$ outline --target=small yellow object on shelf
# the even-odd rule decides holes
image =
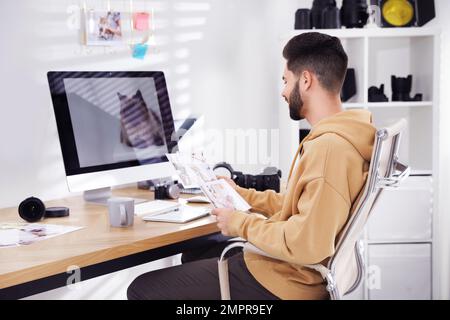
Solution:
[[[397,27],[400,27],[408,25],[414,17],[414,9],[410,2],[406,0],[389,0],[382,6],[382,14],[385,20],[390,24]]]

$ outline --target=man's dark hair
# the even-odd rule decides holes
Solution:
[[[287,68],[296,75],[298,76],[305,70],[310,71],[316,75],[322,87],[331,92],[336,93],[340,92],[345,76],[348,62],[348,58],[343,48],[339,39],[328,35],[316,32],[308,32],[296,36],[287,43],[283,50],[283,55],[287,62]]]

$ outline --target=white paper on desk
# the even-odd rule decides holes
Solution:
[[[191,154],[185,154],[179,152],[171,154],[165,154],[175,169],[182,183],[184,188],[194,188],[199,187],[200,184],[210,181],[217,180],[217,178],[213,171],[207,163],[202,159]]]
[[[213,204],[217,208],[228,208],[236,210],[245,211],[249,210],[251,207],[236,191],[236,190],[231,187],[228,182],[222,179],[218,179],[200,185],[201,189]]]
[[[24,224],[0,224],[0,248],[20,246],[21,245],[28,245],[36,242],[81,229],[84,227],[69,226],[45,224],[26,223]]]

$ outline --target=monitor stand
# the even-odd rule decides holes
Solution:
[[[84,191],[83,196],[83,197],[86,202],[107,206],[108,204],[108,199],[112,197],[112,192],[110,187],[105,187],[107,188],[103,188],[97,189]],[[136,204],[149,201],[149,199],[147,199],[133,198]]]

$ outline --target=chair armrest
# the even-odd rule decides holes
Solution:
[[[253,253],[274,259],[281,261],[288,262],[281,259],[272,256],[244,239],[244,241],[241,241],[242,238],[234,238],[229,240],[230,244],[226,247],[224,249],[218,261],[218,268],[219,282],[222,300],[230,300],[230,292],[229,281],[228,264],[225,258],[226,253],[230,250],[237,247],[242,247],[244,252],[249,252]],[[303,265],[320,273],[323,279],[326,279],[328,285],[327,286],[327,290],[334,290],[335,285],[334,280],[330,271],[328,268],[321,264],[314,264],[310,265]]]
[[[410,172],[411,170],[409,166],[404,165],[400,162],[396,162],[395,165],[395,171],[399,173],[398,174],[394,176],[386,177],[379,177],[377,183],[377,187],[383,188],[390,187],[395,188],[399,186],[408,176],[409,178]]]
[[[218,261],[224,261],[226,253],[230,250],[237,247],[242,247],[244,252],[248,252],[253,253],[274,259],[280,261],[284,262],[288,262],[288,261],[281,259],[275,257],[260,249],[251,243],[241,238],[233,238],[229,240],[230,244],[224,248]],[[319,272],[322,276],[325,279],[330,270],[320,263],[319,263],[317,264],[302,265]]]

